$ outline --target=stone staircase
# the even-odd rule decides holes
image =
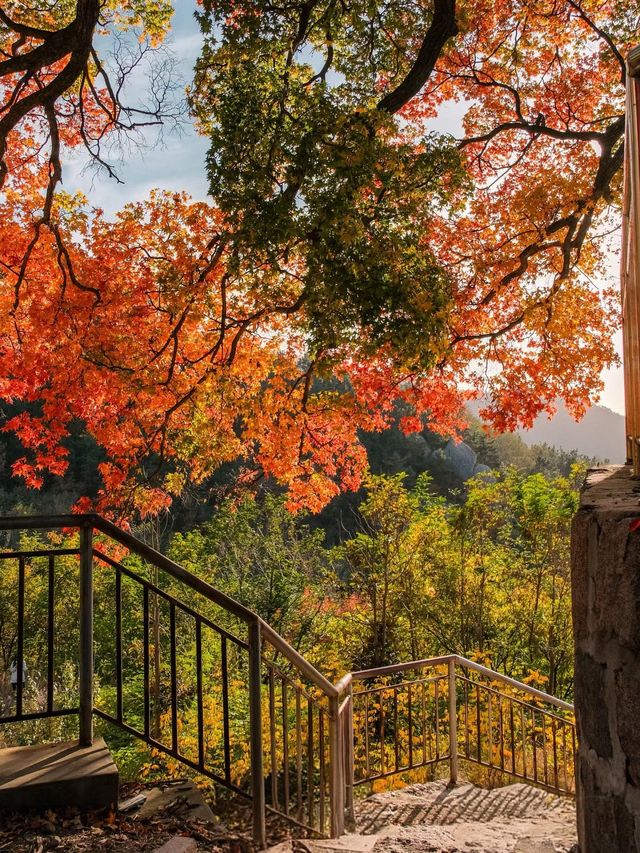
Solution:
[[[343,853],[568,853],[577,850],[575,808],[573,801],[520,783],[490,790],[480,788],[467,781],[452,787],[443,780],[372,795],[357,804],[357,832],[346,835],[339,839],[318,841],[293,839],[271,848],[270,853],[326,853],[332,851]]]

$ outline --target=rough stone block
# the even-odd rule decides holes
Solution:
[[[176,836],[172,838],[159,848],[153,851],[153,853],[194,853],[197,849],[197,845],[194,839],[181,836]]]
[[[640,532],[630,531],[630,523],[640,517],[640,482],[631,478],[629,467],[622,466],[596,470],[589,475],[572,528],[572,594],[575,643],[575,700],[579,747],[577,763],[579,779],[577,802],[580,851],[584,853],[640,853]]]

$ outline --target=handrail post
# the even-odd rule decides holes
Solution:
[[[450,785],[456,785],[458,777],[457,709],[456,674],[456,662],[454,657],[448,661],[448,700],[449,722],[449,752],[450,774]]]
[[[329,711],[329,740],[330,762],[330,787],[329,794],[331,813],[331,836],[336,839],[344,834],[344,807],[345,777],[342,758],[341,739],[341,717],[339,711],[339,699],[337,695],[328,697]]]
[[[261,631],[260,622],[257,618],[249,623],[248,628],[249,662],[249,709],[250,715],[251,779],[253,821],[253,840],[262,848],[266,848],[266,812],[263,761],[262,722],[262,683],[261,660]]]
[[[345,747],[344,759],[345,763],[346,809],[350,831],[355,831],[354,787],[354,778],[355,774],[354,759],[354,741],[353,718],[353,687],[351,682],[348,688],[348,703],[344,729]]]
[[[79,531],[80,571],[79,597],[80,601],[80,639],[79,662],[79,742],[82,747],[92,745],[93,737],[93,575],[93,527],[86,523],[81,526]]]

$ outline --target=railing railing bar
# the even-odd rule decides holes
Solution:
[[[122,574],[120,568],[116,568],[115,583],[115,625],[116,679],[116,717],[118,722],[122,722],[123,718],[122,664]]]
[[[465,753],[468,757],[470,754],[470,742],[469,719],[469,686],[467,680],[463,681],[464,705],[464,714],[465,736]]]
[[[552,721],[553,756],[554,774],[554,782],[556,787],[558,787],[558,766],[557,743],[556,737],[557,735],[557,729],[555,721]]]
[[[203,696],[202,663],[202,623],[200,619],[196,619],[195,624],[196,668],[196,692],[197,714],[197,732],[198,754],[198,767],[204,770],[205,762],[204,737],[204,719]]]
[[[531,704],[525,700],[518,697],[503,693],[497,689],[486,684],[482,684],[472,679],[468,679],[463,675],[457,675],[457,680],[468,680],[470,684],[477,685],[480,689],[497,697],[501,697],[509,701],[519,705],[523,705],[527,708],[538,713],[543,714],[550,719],[553,718],[560,722],[570,724],[566,718],[552,711]],[[521,691],[527,686],[522,685]]]
[[[324,768],[324,713],[321,707],[318,710],[318,728],[319,754],[319,764],[318,787],[320,795],[320,801],[319,822],[320,830],[324,835],[325,817],[324,809],[325,793],[324,789],[326,782]]]
[[[374,774],[369,776],[357,779],[354,782],[354,786],[357,786],[397,775],[397,773],[394,768],[383,773]],[[434,758],[427,761],[416,762],[412,767],[405,767],[401,769],[401,773],[419,769],[430,766],[435,765],[441,761],[447,759],[449,757],[445,756],[439,760]]]
[[[551,695],[518,681],[458,655],[447,655],[421,660],[402,663],[380,668],[360,671],[352,673],[353,680],[361,680],[376,677],[380,677],[411,669],[421,669],[444,665],[453,660],[457,665],[474,671],[493,681],[498,681],[520,690],[524,690],[531,695],[547,703],[571,712],[574,710],[572,705]]]
[[[143,724],[144,738],[150,740],[150,676],[149,645],[149,590],[147,586],[143,586],[143,689],[144,693],[143,702],[143,713],[144,715]]]
[[[307,832],[309,832],[315,837],[320,839],[325,837],[321,832],[308,824],[298,820],[292,816],[287,816],[287,821]],[[282,813],[266,803],[266,810],[280,818],[284,817]]]
[[[14,559],[20,557],[27,559],[55,556],[79,556],[79,548],[70,548],[68,549],[47,549],[20,551],[14,551],[0,552],[0,559]]]
[[[273,666],[268,666],[268,673],[269,701],[269,716],[270,750],[271,782],[271,798],[273,807],[278,809],[279,805],[278,788],[277,744],[276,739],[276,720],[275,697],[275,685],[274,670]]]
[[[563,766],[565,785],[568,781],[567,762],[567,756],[566,733],[566,728],[564,725],[562,728],[563,750]]]
[[[19,715],[16,714],[4,717],[0,717],[0,724],[6,724],[18,722],[46,719],[53,717],[76,715],[79,713],[79,707],[68,709],[55,709],[51,711],[30,712]]]
[[[312,695],[311,693],[304,689],[300,683],[296,681],[280,668],[268,657],[263,657],[263,662],[266,668],[273,668],[274,676],[287,681],[288,685],[295,690],[300,689],[304,698],[310,699],[315,702],[318,703],[318,698]],[[320,701],[325,697],[320,697]]]
[[[397,686],[394,690],[393,703],[393,727],[394,749],[394,754],[396,770],[397,772],[399,769],[399,749],[398,726],[398,690]]]
[[[482,757],[481,730],[481,721],[480,698],[479,684],[475,683],[476,691],[476,726],[477,754],[477,761],[480,762]]]
[[[314,828],[315,816],[315,804],[314,781],[315,775],[313,721],[313,703],[310,697],[307,700],[307,785],[308,789],[307,794],[307,804],[309,825]]]
[[[511,757],[512,771],[515,772],[516,768],[516,758],[515,735],[514,712],[514,704],[509,702],[510,733],[511,751]]]
[[[408,683],[407,688],[408,718],[408,756],[409,766],[413,766],[413,730],[412,707],[412,685]]]
[[[296,718],[296,770],[297,792],[297,808],[298,822],[303,819],[304,810],[302,771],[302,738],[301,709],[302,691],[296,687],[295,720]]]
[[[439,760],[440,756],[439,715],[439,680],[434,681],[435,720],[435,752],[436,760]]]
[[[176,642],[176,608],[174,603],[170,602],[169,616],[170,620],[170,672],[171,694],[171,718],[172,740],[172,748],[177,755],[179,751],[178,746],[178,710],[177,665]]]
[[[288,700],[287,683],[286,679],[281,679],[282,718],[283,759],[283,791],[284,807],[287,817],[290,811],[289,748],[288,711]]]
[[[426,686],[423,681],[421,688],[421,714],[422,736],[422,742],[423,762],[427,761],[427,728],[426,705]]]
[[[370,774],[370,756],[369,733],[369,697],[367,693],[365,696],[365,705],[364,709],[365,719],[365,726],[364,730],[365,734],[365,764],[367,776]],[[354,698],[355,700],[355,693]]]
[[[522,773],[518,772],[512,773],[505,767],[504,776],[525,780],[530,784],[550,792],[559,793],[571,794],[572,792],[570,788],[566,786],[560,786],[556,787],[550,784],[545,784],[542,780],[535,781],[529,777],[525,777]],[[501,772],[499,768],[485,760],[478,762],[471,758],[471,762],[478,765],[497,772]],[[357,784],[363,784],[363,782],[369,782],[373,780],[362,780]],[[465,755],[458,756],[465,761]]]
[[[229,788],[237,794],[248,800],[251,800],[251,795],[233,782],[227,784],[223,777],[206,767],[202,767],[196,762],[183,755],[174,753],[172,749],[163,743],[149,736],[145,736],[143,732],[124,722],[119,722],[113,717],[100,709],[94,708],[94,713],[106,721],[117,726],[129,734],[137,738],[145,741],[150,747],[178,760],[194,770],[206,776],[221,785]]]
[[[228,664],[228,657],[227,638],[222,634],[220,638],[221,650],[221,669],[222,691],[223,723],[224,776],[227,781],[231,780],[231,755],[230,732],[229,703]]]
[[[385,746],[385,713],[382,694],[380,692],[380,734],[379,732],[381,758],[380,765],[381,773],[384,774],[386,765]]]
[[[20,556],[18,562],[18,580],[17,639],[16,672],[17,681],[16,686],[16,715],[18,718],[22,716],[23,708],[24,662],[24,620],[25,598],[25,560],[24,556]]]
[[[94,555],[101,560],[132,580],[169,603],[173,603],[177,608],[193,618],[199,620],[207,627],[230,640],[243,649],[248,650],[248,644],[215,623],[177,598],[173,596],[152,582],[147,580],[99,550],[94,548]]]
[[[353,672],[351,675],[353,680],[363,680],[390,675],[412,669],[422,669],[430,667],[442,666],[447,665],[452,658],[458,658],[454,655],[447,655],[417,661],[413,661]]]
[[[54,652],[55,630],[55,558],[51,553],[48,557],[48,572],[47,623],[47,712],[52,712],[54,703]]]
[[[371,693],[383,691],[390,692],[399,687],[405,687],[409,685],[428,684],[438,681],[447,680],[447,675],[445,674],[435,676],[422,679],[414,679],[410,681],[403,681],[397,684],[380,685],[362,690],[357,690],[353,692],[353,697],[363,696],[367,693]]]
[[[320,673],[301,655],[294,649],[267,623],[260,619],[261,633],[263,638],[271,644],[276,650],[280,652],[303,673],[308,680],[323,691],[327,697],[338,696],[338,691],[334,685],[330,682]]]
[[[499,702],[499,731],[500,753],[500,762],[501,770],[504,771],[505,767],[504,735],[503,708],[503,699],[504,698],[500,697]]]
[[[548,784],[548,760],[547,747],[546,724],[544,715],[542,715],[542,736],[543,752],[543,756],[544,778],[545,784]]]
[[[521,719],[521,725],[520,736],[522,747],[523,768],[524,778],[528,780],[528,762],[526,746],[526,735],[525,714],[525,710],[523,706],[520,707]]]
[[[487,727],[488,731],[488,755],[490,766],[493,766],[493,735],[492,712],[492,696],[490,691],[487,696],[488,700],[487,720],[488,719]]]
[[[533,779],[537,782],[539,781],[538,777],[537,754],[537,741],[536,734],[535,713],[535,709],[532,708],[531,718],[532,726],[532,748],[533,770]]]

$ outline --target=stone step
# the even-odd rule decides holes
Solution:
[[[103,739],[97,737],[91,746],[83,747],[73,742],[16,747],[0,749],[0,810],[11,812],[58,810],[70,806],[82,811],[97,809],[115,808],[118,801],[118,770]]]

